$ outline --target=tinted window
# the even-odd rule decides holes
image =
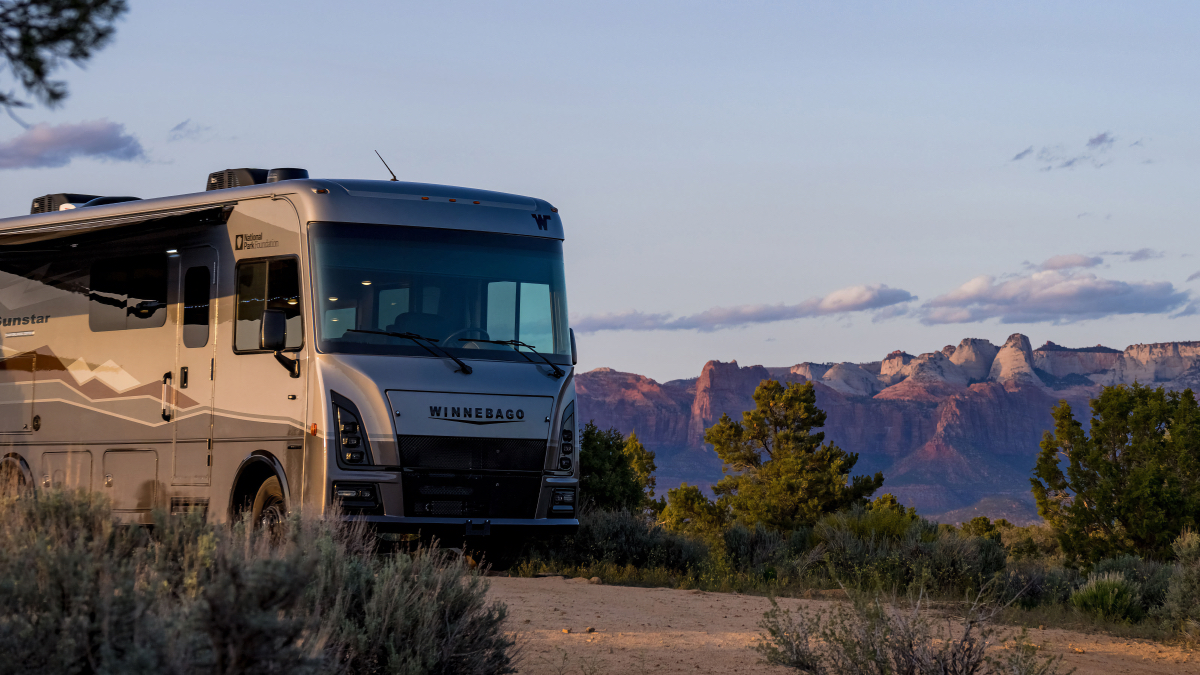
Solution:
[[[318,324],[318,349],[328,353],[426,355],[427,351],[406,338],[356,331],[412,332],[438,341],[439,346],[463,358],[526,361],[512,346],[483,342],[518,340],[562,364],[569,364],[570,350],[561,241],[494,233],[393,226],[316,223],[310,228],[318,306],[322,319]]]
[[[143,256],[110,259],[94,263],[91,269],[89,300],[89,325],[93,331],[104,331],[160,327],[164,325],[166,320],[167,286],[167,257],[163,255],[147,255]]]
[[[209,330],[211,274],[207,266],[191,267],[186,271],[184,280],[183,339],[185,347],[192,348],[205,347],[209,338]]]
[[[236,266],[237,286],[235,334],[234,351],[259,351],[262,315],[265,309],[277,309],[283,311],[287,320],[286,349],[299,348],[303,343],[298,261],[294,258],[245,261]]]

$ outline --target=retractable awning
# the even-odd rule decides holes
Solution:
[[[130,226],[185,215],[208,211],[219,212],[236,204],[236,200],[137,212],[103,217],[77,219],[24,226],[0,231],[0,245],[17,245],[66,237],[82,233]]]

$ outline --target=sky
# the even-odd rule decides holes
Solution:
[[[459,185],[540,197],[559,207],[564,223],[569,306],[584,370],[605,366],[662,380],[696,376],[709,359],[780,367],[801,362],[874,361],[897,349],[919,355],[974,336],[1001,343],[1013,332],[1071,347],[1200,339],[1200,242],[1197,237],[1200,95],[1200,4],[1180,2],[793,2],[208,2],[133,1],[113,43],[84,66],[58,70],[71,95],[55,110],[36,105],[0,118],[0,216],[25,214],[33,197],[58,192],[152,197],[200,191],[208,172],[234,167],[305,167],[316,178],[388,178],[373,151],[381,152],[402,180]],[[9,73],[0,70],[0,89],[15,89]]]

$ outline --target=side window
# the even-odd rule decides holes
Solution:
[[[165,325],[167,309],[167,257],[163,255],[146,255],[132,257],[107,259],[93,264],[90,272],[89,311],[89,325],[93,332],[160,327]]]
[[[517,282],[501,281],[488,283],[487,312],[486,330],[490,339],[495,340],[511,340],[516,338]]]
[[[267,309],[282,310],[286,318],[286,349],[296,349],[302,345],[303,339],[298,261],[294,258],[244,261],[238,264],[236,270],[237,287],[234,350],[240,352],[259,351],[262,313]]]
[[[549,284],[521,283],[519,321],[520,340],[540,351],[547,352],[554,352],[550,294]]]
[[[188,348],[197,348],[206,346],[209,339],[211,274],[208,266],[200,266],[187,269],[184,277],[183,338],[184,346]]]

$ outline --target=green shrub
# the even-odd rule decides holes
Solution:
[[[857,506],[847,510],[825,516],[816,524],[815,531],[819,539],[825,534],[837,531],[848,534],[860,539],[871,539],[901,541],[917,533],[919,537],[926,541],[934,541],[938,536],[938,529],[936,524],[902,510],[874,508],[870,509]]]
[[[1174,542],[1172,548],[1176,558],[1176,567],[1168,585],[1162,606],[1155,611],[1155,616],[1162,620],[1170,629],[1179,631],[1192,640],[1200,640],[1200,534],[1189,530],[1181,534]]]
[[[1009,562],[999,579],[997,590],[1000,601],[1004,603],[1013,602],[1020,608],[1029,609],[1040,606],[1067,604],[1080,581],[1079,573],[1072,569],[1060,567],[1049,567],[1043,563],[1024,562]]]
[[[156,514],[153,530],[118,524],[105,500],[89,493],[40,492],[28,498],[0,500],[0,654],[0,672],[95,672],[200,674],[209,672],[512,673],[513,640],[502,631],[505,607],[486,601],[486,582],[457,558],[435,549],[397,556],[377,556],[367,531],[337,520],[290,518],[281,529],[266,533],[239,524],[211,526],[195,515],[172,517]]]
[[[986,516],[977,516],[970,521],[961,524],[961,531],[968,536],[976,536],[997,541],[1001,541],[1001,534],[998,528]]]
[[[1141,591],[1137,583],[1129,580],[1120,572],[1092,573],[1086,582],[1073,593],[1070,599],[1072,605],[1083,612],[1102,619],[1120,622],[1124,621],[1131,622],[1139,620],[1143,615]]]
[[[1055,561],[1062,558],[1061,549],[1052,529],[1044,524],[1040,524],[1018,527],[1001,519],[992,523],[1000,533],[1002,543],[1007,551],[1009,559],[1015,561],[1032,560]]]
[[[910,608],[886,604],[878,598],[856,597],[851,605],[840,605],[827,612],[801,609],[796,613],[780,609],[774,601],[758,625],[763,631],[756,649],[767,664],[783,666],[810,675],[888,675],[902,673],[914,675],[944,675],[948,673],[973,673],[977,675],[1056,675],[1062,658],[1039,655],[1037,646],[1029,644],[1024,633],[1007,640],[991,623],[997,611],[987,609],[977,598],[966,608],[966,620],[957,626],[930,621],[922,611],[923,601],[920,597]],[[988,645],[994,642],[1005,642],[1006,649],[988,654]]]
[[[855,507],[847,511],[825,517],[814,527],[813,540],[825,547],[830,574],[844,584],[859,588],[904,589],[915,583],[941,591],[955,593],[978,588],[1004,567],[1004,549],[994,540],[960,535],[954,528],[942,529],[935,523],[892,511],[878,511]]]
[[[583,426],[579,441],[580,481],[580,503],[597,509],[616,510],[626,509],[637,510],[649,505],[654,495],[655,454],[644,447],[633,433],[627,438],[616,428],[601,430],[591,421]]]
[[[784,555],[787,542],[785,535],[777,531],[767,529],[761,524],[757,524],[752,529],[740,524],[736,524],[724,531],[723,536],[726,554],[737,569],[756,571],[772,563],[778,562]]]
[[[586,565],[592,563],[607,563],[620,566],[659,567],[680,571],[696,568],[708,558],[709,548],[702,540],[661,527],[644,514],[630,511],[586,510],[580,514],[580,525],[577,533],[534,546],[533,556],[569,565]]]
[[[1144,609],[1150,609],[1163,603],[1175,566],[1151,560],[1145,560],[1135,555],[1124,555],[1118,557],[1101,560],[1093,567],[1092,572],[1099,574],[1112,572],[1119,573],[1128,580],[1138,584],[1144,604]]]

